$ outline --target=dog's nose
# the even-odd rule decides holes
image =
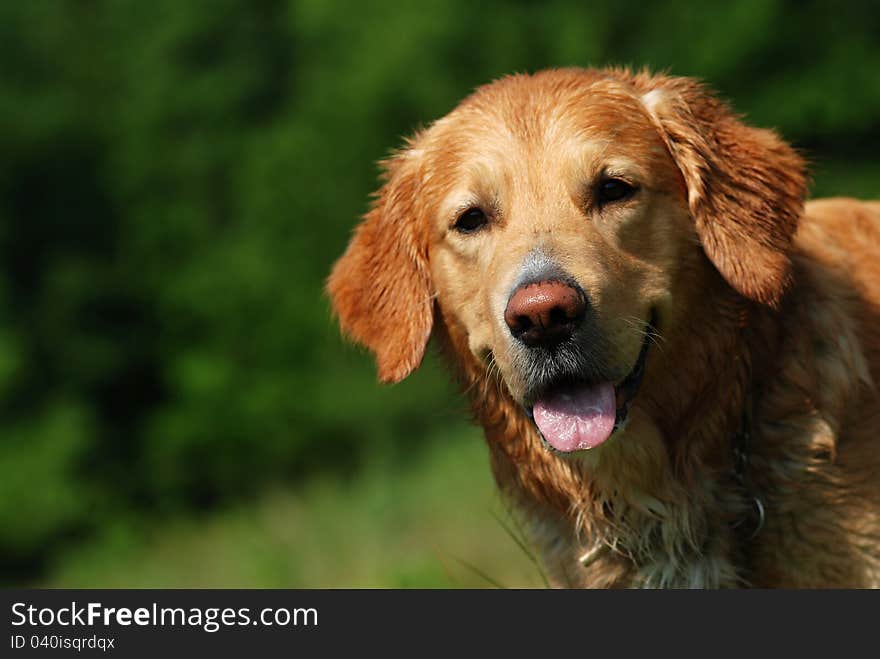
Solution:
[[[513,336],[529,346],[552,346],[569,338],[584,317],[586,309],[586,299],[583,291],[569,284],[555,280],[525,284],[516,289],[508,302],[504,316],[506,322]]]

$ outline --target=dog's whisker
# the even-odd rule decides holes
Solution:
[[[632,316],[622,316],[618,318],[634,329],[644,338],[651,342],[653,346],[656,346],[659,351],[663,352],[664,345],[666,342],[666,338],[648,325],[640,318]]]
[[[496,390],[499,397],[503,396],[503,376],[495,358],[494,353],[490,353],[489,366],[489,373],[493,375],[496,385]]]

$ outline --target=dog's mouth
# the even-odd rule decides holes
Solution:
[[[625,425],[631,404],[638,392],[644,375],[648,352],[655,333],[654,313],[645,329],[645,336],[636,363],[627,376],[616,385],[609,381],[596,383],[570,378],[547,387],[525,410],[536,425],[545,443],[552,449],[563,453],[567,453],[594,448],[606,442],[616,431]]]

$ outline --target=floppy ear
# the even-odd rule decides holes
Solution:
[[[789,249],[802,212],[806,188],[804,160],[773,131],[746,126],[720,101],[709,94],[701,84],[691,79],[656,77],[641,81],[646,87],[642,99],[659,125],[665,141],[685,180],[690,208],[705,253],[728,283],[746,297],[771,305],[778,302],[788,282],[790,266]]]
[[[326,287],[343,332],[367,347],[375,354],[380,381],[392,383],[402,380],[420,364],[432,330],[433,308],[427,262],[427,237],[418,200],[420,181],[417,155],[412,150],[402,152],[385,163],[387,182],[378,192],[376,203],[356,229],[345,253],[334,266]]]

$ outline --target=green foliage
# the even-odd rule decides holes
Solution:
[[[249,497],[273,482],[297,483],[312,470],[348,473],[375,451],[408,456],[464,407],[433,360],[412,380],[391,389],[378,388],[369,358],[342,345],[322,292],[322,282],[377,182],[376,162],[418,126],[445,114],[470,89],[502,74],[551,66],[627,64],[704,77],[755,124],[777,127],[815,162],[816,188],[824,193],[876,196],[880,103],[880,13],[865,5],[748,0],[726,4],[684,2],[642,3],[491,2],[355,3],[321,0],[114,1],[112,0],[0,3],[0,389],[0,564],[8,581],[32,577],[101,530],[135,518],[176,515]]]
[[[247,503],[195,518],[171,515],[139,525],[123,518],[102,529],[95,541],[67,553],[49,573],[34,585],[57,587],[234,587],[238,588],[433,587],[528,587],[542,586],[541,574],[520,546],[504,530],[511,524],[490,475],[487,448],[478,441],[479,429],[454,426],[443,430],[418,457],[400,464],[394,459],[371,459],[341,486],[338,475],[313,476],[292,491],[272,489]]]

